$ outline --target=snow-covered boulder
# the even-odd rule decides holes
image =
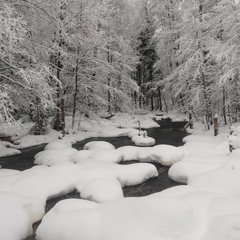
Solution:
[[[195,239],[196,223],[193,210],[187,202],[179,199],[169,198],[145,197],[140,198],[125,198],[107,203],[101,204],[95,207],[84,209],[79,203],[79,209],[76,209],[68,211],[64,209],[57,212],[54,210],[58,204],[51,210],[47,213],[36,232],[37,239],[42,240],[77,240],[81,239],[88,240],[130,240],[149,239],[153,240],[168,239]],[[67,207],[67,200],[62,208]],[[73,202],[69,199],[69,205]]]
[[[24,239],[24,238],[32,233],[32,225],[29,217],[21,204],[21,200],[20,197],[10,193],[0,191],[0,223],[1,221],[0,228],[0,239],[5,240],[11,240]]]
[[[83,149],[86,150],[101,149],[115,149],[115,148],[111,143],[104,141],[93,141],[89,142],[85,144]]]
[[[69,161],[70,156],[77,152],[77,150],[73,148],[65,148],[61,149],[51,149],[42,151],[36,154],[34,158],[35,159],[34,163],[36,164],[50,166],[56,163],[64,161]]]
[[[124,165],[117,165],[117,168],[113,169],[115,170],[117,174],[117,178],[119,182],[120,182],[122,186],[131,186],[143,183],[144,182],[148,179],[153,178],[158,176],[158,172],[156,168],[153,164],[145,163],[134,163],[136,164]]]
[[[180,161],[171,166],[168,172],[168,174],[169,178],[177,182],[185,183],[186,184],[188,183],[188,179],[192,178],[207,172],[211,171],[219,167],[224,163],[221,161],[212,161],[212,159],[209,159],[209,161],[192,161],[186,160]]]
[[[162,165],[166,166],[170,166],[179,161],[184,157],[185,153],[179,148],[174,146],[162,144],[163,145],[159,145],[155,146],[152,148],[150,156],[153,162],[161,163]]]
[[[9,156],[19,154],[21,153],[19,150],[12,148],[5,147],[7,146],[7,143],[5,142],[1,142],[0,140],[0,157]]]
[[[101,203],[106,202],[112,201],[118,199],[123,198],[123,193],[122,188],[120,184],[117,180],[113,180],[108,178],[94,178],[94,179],[88,182],[82,189],[80,194],[81,198],[87,199],[92,201]]]
[[[133,130],[128,133],[128,137],[132,139],[133,136],[139,136],[143,135],[144,132],[141,130],[133,129],[135,130]]]
[[[45,146],[44,150],[56,149],[71,148],[72,146],[71,142],[66,140],[56,140],[51,142],[50,142]]]
[[[154,138],[146,136],[147,137],[141,136],[136,137],[134,140],[132,137],[132,140],[135,144],[137,146],[151,146],[155,145],[156,142]]]
[[[125,146],[117,148],[117,152],[118,151],[123,154],[124,158],[123,156],[123,161],[139,160],[138,159],[138,152],[140,148],[141,147],[131,146]]]

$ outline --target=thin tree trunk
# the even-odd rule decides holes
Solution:
[[[75,71],[75,86],[73,100],[73,104],[72,119],[72,129],[74,128],[75,120],[76,110],[77,108],[76,104],[77,106],[78,87],[78,79],[79,59],[80,48],[78,46],[77,51],[77,57]]]
[[[60,107],[61,103],[60,102],[60,91],[61,91],[60,87],[60,83],[58,81],[57,83],[57,110],[55,126],[55,130],[59,131],[60,127],[60,110],[61,112]],[[58,52],[57,67],[57,71],[56,76],[59,81],[60,81],[61,64],[60,57],[61,56],[60,52]],[[61,45],[61,41],[59,44],[59,48]]]
[[[158,88],[158,101],[159,105],[158,108],[161,112],[163,107],[162,102],[162,96],[160,88]]]
[[[166,112],[168,113],[168,106],[165,98],[163,94],[162,93],[164,103],[165,105]]]
[[[198,41],[198,46],[201,51],[201,58],[200,69],[200,78],[202,83],[203,89],[203,93],[205,113],[205,118],[208,131],[210,128],[210,124],[211,118],[212,112],[211,114],[210,100],[208,94],[208,87],[206,71],[207,59],[207,54],[206,49],[203,42],[204,41],[203,38],[204,31],[203,26],[203,5],[202,0],[199,0],[199,20],[201,24],[201,28],[199,32]]]
[[[111,114],[112,112],[111,98],[111,94],[110,90],[111,86],[111,79],[110,74],[112,73],[108,72],[108,77],[107,82],[108,88],[107,92],[108,106],[108,113]],[[110,48],[108,44],[107,49],[108,51],[107,56],[107,60],[109,65],[113,64],[112,63],[112,58],[110,52]]]
[[[65,101],[63,97],[61,100],[61,131],[64,137],[65,133]]]
[[[224,86],[223,88],[223,110],[224,124],[227,125],[227,121],[226,110],[226,91]]]

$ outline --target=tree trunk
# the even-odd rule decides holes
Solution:
[[[223,87],[223,110],[224,124],[227,125],[227,121],[226,110],[226,94],[225,87]]]
[[[108,88],[107,92],[108,106],[108,113],[111,114],[112,114],[112,109],[111,98],[111,94],[110,90],[111,86],[111,72],[108,72],[107,81]],[[112,57],[110,53],[110,48],[108,44],[107,48],[108,52],[107,53],[107,60],[109,65],[113,64],[112,63]]]
[[[60,107],[61,103],[60,102],[60,91],[61,91],[60,87],[60,83],[58,81],[57,83],[57,110],[55,126],[55,130],[59,131],[60,127],[60,110],[61,112]],[[57,63],[57,71],[56,76],[58,80],[59,81],[60,81],[60,77],[61,67],[62,67],[61,65],[60,56],[61,56],[60,52],[58,52]],[[58,44],[61,46],[61,43]]]
[[[72,129],[74,129],[75,119],[76,112],[77,106],[76,108],[77,103],[78,87],[78,61],[77,59],[77,64],[75,68],[75,89],[73,99],[73,104],[72,119]]]
[[[216,115],[214,118],[214,136],[217,136],[219,132],[218,127],[218,118]]]
[[[212,114],[210,104],[211,106],[210,100],[208,94],[208,90],[207,73],[206,75],[207,69],[207,58],[208,56],[206,48],[203,42],[204,41],[203,36],[205,31],[203,27],[203,5],[202,0],[199,0],[199,20],[201,24],[201,28],[199,31],[198,42],[198,46],[201,52],[200,69],[200,79],[202,83],[203,91],[204,106],[206,125],[207,123],[207,128],[209,131],[210,127],[210,123]]]
[[[64,137],[65,133],[65,102],[63,97],[61,100],[61,131]]]

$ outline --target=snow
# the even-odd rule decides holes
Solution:
[[[0,141],[0,156],[9,156],[19,154],[21,153],[19,150],[11,148],[6,147],[10,145],[6,142]]]
[[[150,156],[153,161],[154,162],[161,163],[161,164],[166,166],[170,166],[179,161],[184,157],[185,153],[178,147],[162,144],[163,145],[158,145],[153,147],[151,151]]]
[[[0,235],[0,239],[9,240],[15,240],[22,239],[26,236],[32,233],[32,226],[29,218],[26,212],[21,204],[21,198],[6,192],[0,192],[0,213],[1,211],[0,218],[1,228]]]
[[[81,198],[86,199],[93,201],[99,202],[103,202],[114,201],[112,200],[123,198],[123,193],[122,188],[120,184],[117,180],[113,180],[105,178],[94,178],[94,179],[88,182],[81,191],[81,195],[80,193]]]
[[[143,131],[139,129],[140,130],[135,130],[131,131],[128,133],[128,137],[132,139],[130,140],[137,146],[151,146],[155,145],[155,139],[147,136],[147,131],[145,130]]]
[[[81,141],[93,137],[106,137],[127,136],[130,131],[137,131],[133,128],[138,128],[138,122],[140,121],[142,127],[146,129],[150,128],[159,127],[159,125],[155,122],[152,114],[142,115],[137,115],[123,114],[117,113],[110,121],[105,119],[101,119],[101,121],[92,120],[86,119],[82,119],[79,129],[71,130],[71,118],[66,117],[66,128],[69,129],[69,134],[62,139],[73,143],[77,141]],[[30,129],[34,126],[34,123],[29,123],[22,120],[22,124],[15,127],[8,128],[4,128],[4,126],[0,126],[0,133],[6,135],[15,136],[15,142],[10,147],[12,148],[4,151],[0,150],[0,157],[16,154],[21,152],[18,150],[41,144],[46,144],[58,140],[61,134],[53,129],[47,129],[46,135],[29,135],[28,133]],[[3,143],[4,142],[0,142],[0,148]]]
[[[72,146],[71,142],[65,139],[61,139],[63,140],[56,140],[49,143],[45,146],[44,150],[57,149],[61,149],[68,148],[72,147]]]
[[[37,230],[37,240],[73,240],[77,239],[94,240],[123,240],[143,240],[147,239],[156,240],[175,239],[208,240],[240,239],[240,207],[239,203],[240,193],[240,148],[229,152],[229,129],[225,127],[220,127],[220,134],[214,138],[213,129],[206,131],[202,125],[195,124],[194,129],[188,130],[191,134],[184,139],[184,146],[178,147],[163,144],[150,147],[126,146],[115,149],[106,142],[90,142],[86,150],[77,150],[72,148],[72,143],[81,139],[94,136],[100,136],[116,134],[133,136],[139,130],[133,130],[131,126],[137,126],[140,117],[129,116],[121,122],[115,115],[111,121],[104,121],[99,129],[95,124],[92,132],[80,132],[72,133],[62,140],[57,140],[57,133],[51,132],[45,139],[48,143],[44,150],[35,156],[35,160],[39,165],[24,171],[20,171],[0,168],[0,239],[9,240],[19,240],[23,239],[32,232],[32,223],[43,219]],[[188,185],[173,187],[145,197],[124,198],[122,188],[139,184],[158,175],[157,168],[150,162],[157,162],[170,167],[168,176],[173,180],[185,183]],[[82,199],[69,199],[58,202],[49,212],[45,214],[45,204],[48,199],[76,190]],[[28,135],[19,140],[19,147],[41,140],[37,138]],[[141,162],[125,165],[119,165],[119,161],[130,161],[137,160]],[[142,122],[148,125],[145,115]],[[116,126],[127,127],[124,129],[117,129]],[[153,116],[149,116],[149,126]]]
[[[112,144],[105,141],[91,141],[85,144],[83,149],[85,150],[100,149],[115,149],[115,148]]]
[[[89,207],[81,206],[81,200],[79,200],[79,208],[74,208],[74,211],[66,211],[65,208],[68,204],[61,205],[61,203],[56,205],[58,212],[53,209],[44,217],[40,226],[37,230],[37,238],[43,240],[66,240],[64,239],[73,240],[81,239],[90,240],[102,240],[100,239],[110,240],[114,239],[117,240],[149,239],[153,240],[166,239],[192,239],[194,235],[195,225],[193,212],[190,206],[184,201],[177,199],[151,197],[143,197],[141,198],[125,198],[120,200],[112,201],[106,204],[98,204],[97,206]],[[172,206],[169,210],[168,206]]]
[[[182,160],[183,157],[185,153],[182,151],[180,147],[177,147],[164,144],[160,144],[153,147],[147,147],[127,146],[120,147],[116,150],[123,154],[123,161],[126,161],[137,160],[141,162],[152,162],[161,163],[161,164],[166,166],[170,166],[178,161]]]
[[[68,160],[68,158],[72,155],[77,152],[77,150],[73,148],[66,147],[66,148],[55,149],[51,149],[42,151],[35,155],[35,159],[34,163],[36,164],[40,164],[50,166],[54,164],[59,162]],[[62,143],[61,144],[62,146]]]
[[[133,136],[132,141],[136,144],[134,145],[141,146],[150,146],[155,145],[155,139],[151,137],[145,136],[147,137],[141,136],[136,136],[135,140]]]

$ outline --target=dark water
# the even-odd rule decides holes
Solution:
[[[154,164],[158,170],[159,174],[157,178],[150,179],[143,183],[138,185],[123,188],[123,192],[125,197],[134,197],[145,196],[174,186],[181,185],[175,182],[168,178],[168,167],[165,167],[160,164]],[[186,123],[182,122],[176,123],[172,123],[168,120],[164,121],[157,121],[162,126],[159,128],[149,129],[147,130],[148,136],[152,137],[156,140],[156,144],[169,144],[175,146],[179,146],[183,145],[182,139],[188,134],[182,131],[183,128]],[[6,157],[0,158],[0,164],[2,168],[6,168],[20,170],[25,170],[30,168],[34,166],[34,156],[39,152],[43,150],[46,144],[36,146],[32,147],[21,150],[22,154]],[[107,141],[114,145],[116,148],[128,145],[135,146],[128,137],[109,137],[107,138],[91,138],[77,143],[72,146],[80,151],[86,143],[90,141]],[[50,210],[56,203],[64,199],[73,198],[79,198],[80,194],[76,192],[74,192],[52,199],[48,199],[46,206],[46,212]],[[35,240],[35,235],[29,236],[26,240]],[[33,224],[34,233],[40,222]],[[132,161],[122,164],[131,164],[137,161]]]
[[[183,145],[182,140],[183,137],[187,136],[186,132],[181,131],[186,123],[184,122],[179,122],[173,123],[169,120],[165,120],[163,121],[157,121],[161,127],[159,128],[147,129],[148,136],[152,137],[156,140],[156,144],[169,144],[175,146],[179,146]],[[46,144],[39,145],[27,148],[21,150],[21,154],[12,156],[2,157],[0,159],[0,165],[4,168],[19,170],[25,170],[30,168],[34,166],[34,156],[39,152],[43,150]],[[108,137],[104,138],[90,138],[77,143],[72,146],[80,151],[87,142],[92,141],[107,141],[114,145],[116,148],[127,145],[134,146],[134,145],[128,137]]]
[[[21,154],[11,156],[3,157],[0,158],[0,165],[3,167],[1,168],[13,169],[22,171],[30,168],[34,166],[34,156],[39,152],[43,150],[46,145],[47,144],[43,144],[39,145],[23,149],[21,149]]]

